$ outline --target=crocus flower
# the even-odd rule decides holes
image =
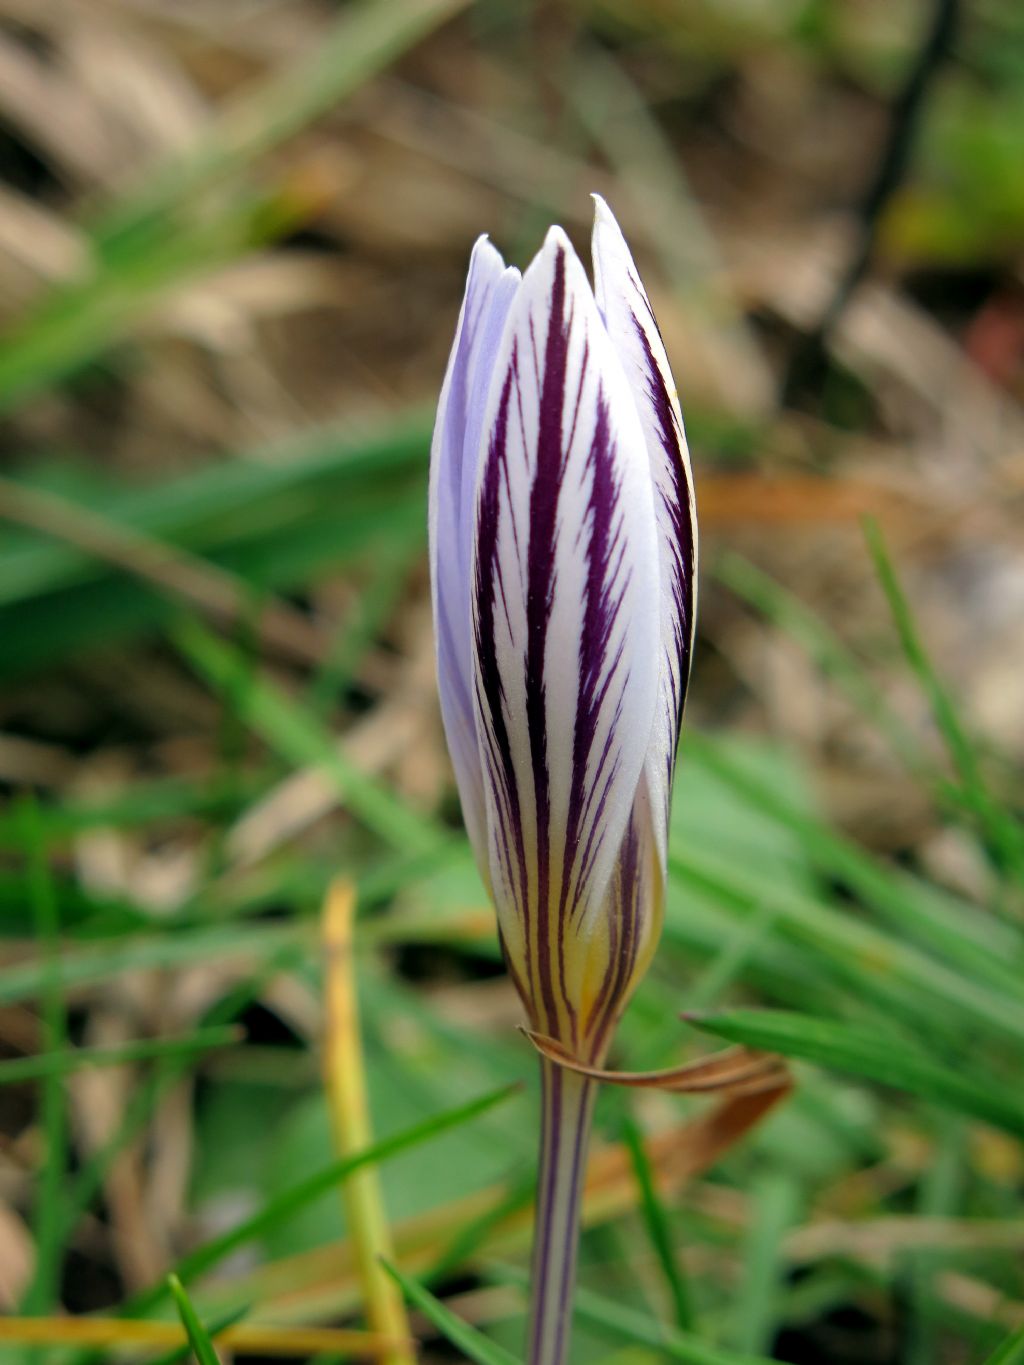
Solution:
[[[626,242],[606,203],[596,197],[593,288],[564,231],[554,226],[523,276],[482,237],[473,249],[462,310],[439,405],[431,458],[430,553],[441,709],[469,837],[497,913],[504,955],[533,1030],[582,1067],[601,1067],[616,1022],[655,949],[662,919],[671,783],[693,639],[697,541],[692,481],[679,404],[658,327]],[[556,1365],[565,1353],[580,1196],[594,1082],[550,1060],[543,1059],[544,1097],[530,1351],[533,1365]]]

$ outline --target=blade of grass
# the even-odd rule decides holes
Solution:
[[[96,227],[106,252],[123,247],[124,239],[166,214],[206,185],[222,186],[228,178],[330,108],[382,70],[462,7],[466,0],[376,0],[345,12],[309,54],[242,96],[222,112],[216,124],[205,131],[202,141],[158,170],[121,205],[107,212]]]
[[[188,932],[177,930],[111,938],[64,951],[61,958],[62,980],[66,990],[100,983],[127,971],[147,968],[180,966],[234,956],[257,957],[296,945],[313,945],[316,933],[308,923],[297,923],[265,925],[253,924],[219,926],[208,929],[190,928]],[[47,971],[45,956],[6,968],[0,981],[0,1006],[15,1003],[39,993]]]
[[[193,606],[223,626],[237,626],[246,619],[250,610],[251,589],[245,582],[223,568],[133,528],[116,523],[61,496],[0,476],[0,516],[72,545],[85,554],[120,569],[154,587],[159,592]],[[258,628],[264,641],[290,658],[304,663],[319,660],[322,652],[318,634],[305,617],[281,601],[262,602]]]
[[[200,270],[241,254],[252,244],[288,230],[309,213],[310,190],[300,180],[256,197],[228,182],[252,162],[363,83],[459,8],[466,0],[376,0],[344,13],[307,55],[236,100],[188,151],[164,165],[94,224],[95,268],[88,280],[53,293],[8,339],[0,359],[0,410],[7,409],[95,357],[122,333],[154,296]],[[194,213],[194,195],[213,182],[218,189],[217,212]]]
[[[732,759],[722,745],[695,731],[687,736],[687,758],[708,770],[759,811],[798,836],[812,861],[907,934],[940,952],[962,972],[969,969],[1011,996],[1016,994],[1019,977],[1012,964],[1024,946],[1015,928],[997,917],[978,915],[977,907],[876,859],[848,839],[789,804],[774,787],[760,780],[749,768]]]
[[[922,1218],[940,1219],[954,1217],[958,1211],[964,1178],[966,1148],[964,1124],[944,1122],[935,1124],[935,1153],[921,1176],[915,1212]],[[906,1365],[930,1365],[941,1356],[941,1328],[934,1311],[934,1304],[943,1297],[938,1279],[943,1262],[942,1256],[931,1249],[917,1251],[910,1259],[910,1316],[904,1350]]]
[[[950,694],[938,675],[921,638],[908,600],[901,587],[878,524],[870,518],[864,522],[865,539],[880,583],[888,603],[904,655],[930,705],[934,719],[971,807],[979,819],[1002,866],[1011,871],[1019,878],[1024,878],[1024,827],[1012,818],[990,791],[983,775],[976,746],[970,737]]]
[[[375,1164],[430,1139],[436,1135],[472,1120],[521,1090],[519,1082],[500,1087],[464,1104],[449,1109],[329,1166],[282,1192],[254,1215],[201,1246],[180,1261],[173,1271],[183,1283],[189,1283],[214,1267],[239,1248],[256,1239],[324,1195],[353,1172],[367,1165]],[[163,1303],[167,1295],[166,1281],[160,1281],[123,1303],[118,1311],[126,1319],[142,1317]],[[94,1352],[86,1351],[75,1356],[71,1365],[98,1365],[101,1357]]]
[[[161,635],[181,609],[175,600],[136,578],[112,573],[4,609],[3,629],[5,649],[0,659],[0,677],[24,677],[47,665],[101,650],[123,641]],[[368,551],[384,535],[418,541],[423,536],[422,493],[418,479],[397,490],[357,490],[351,502],[329,522],[319,513],[305,527],[291,522],[246,542],[226,543],[215,551],[217,562],[252,587],[253,597],[310,586],[329,566],[336,569]]]
[[[247,1315],[250,1308],[246,1305],[231,1312],[220,1315],[213,1320],[208,1330],[211,1338],[217,1338]],[[171,1349],[153,1358],[148,1365],[177,1365],[189,1355],[190,1343],[186,1333],[186,1340],[179,1346]],[[115,1318],[114,1325],[123,1332],[125,1328],[140,1325],[127,1323]]]
[[[509,1181],[498,1187],[496,1195],[490,1204],[478,1216],[469,1218],[449,1241],[424,1277],[428,1283],[440,1282],[447,1275],[465,1266],[496,1229],[500,1229],[511,1216],[531,1208],[534,1199],[536,1180],[531,1171],[527,1177]]]
[[[95,269],[84,279],[61,285],[43,298],[7,335],[0,353],[0,412],[11,411],[18,403],[101,357],[129,333],[134,323],[177,286],[224,265],[258,245],[297,228],[313,207],[307,195],[285,187],[257,195],[247,191],[219,204],[217,213],[177,224],[170,233],[166,222],[150,236],[145,248],[116,262],[94,261]]]
[[[0,1342],[24,1343],[28,1345],[63,1347],[94,1347],[103,1350],[104,1358],[168,1347],[173,1349],[152,1359],[149,1365],[174,1365],[190,1353],[189,1337],[180,1324],[168,1321],[132,1321],[119,1318],[73,1317],[31,1318],[0,1316]],[[376,1359],[392,1344],[386,1339],[360,1330],[313,1327],[282,1327],[259,1324],[238,1324],[239,1311],[221,1316],[207,1334],[227,1350],[253,1357],[292,1357],[308,1359],[322,1353],[337,1353],[344,1359]]]
[[[473,1120],[520,1091],[517,1083],[500,1087],[467,1103],[451,1108],[331,1164],[273,1198],[257,1213],[184,1257],[174,1269],[182,1283],[187,1283],[209,1270],[238,1248],[252,1241],[335,1187],[354,1172],[410,1149],[444,1132]],[[123,1310],[135,1317],[164,1300],[167,1287],[162,1282],[132,1299]]]
[[[959,1113],[982,1119],[1017,1136],[1024,1136],[1024,1100],[1010,1088],[977,1073],[969,1076],[942,1066],[924,1054],[910,1049],[902,1038],[857,1025],[773,1010],[737,1010],[712,1014],[688,1014],[684,1017],[704,1032],[760,1050],[797,1058],[899,1089]]]
[[[694,1323],[685,1273],[673,1243],[670,1221],[657,1189],[644,1145],[642,1133],[631,1115],[626,1114],[622,1127],[625,1144],[629,1152],[640,1195],[640,1208],[644,1223],[672,1304],[675,1324],[683,1332],[693,1332]]]
[[[252,452],[239,452],[233,458],[151,486],[76,485],[76,502],[90,512],[101,512],[116,525],[190,549],[209,558],[217,547],[261,540],[270,527],[294,526],[308,533],[310,519],[317,510],[336,528],[344,526],[355,492],[380,483],[393,498],[396,484],[425,471],[431,431],[428,415],[413,413],[357,435],[326,428]],[[70,545],[10,533],[0,524],[0,604],[11,605],[77,582],[96,569],[92,561]]]
[[[236,815],[240,806],[265,791],[270,773],[247,773],[243,783],[228,795],[221,789],[211,789],[209,782],[174,777],[132,784],[121,793],[103,798],[74,798],[38,805],[38,821],[48,844],[97,828],[130,829],[186,817],[211,818]],[[16,814],[0,812],[0,848],[20,848],[20,832]]]
[[[322,915],[325,964],[325,1034],[324,1057],[325,1086],[337,1153],[344,1159],[371,1145],[372,1133],[365,1079],[353,951],[353,923],[357,896],[351,883],[337,879],[329,888]],[[348,1230],[355,1254],[370,1329],[400,1342],[411,1336],[402,1297],[382,1263],[393,1255],[391,1237],[376,1170],[366,1164],[340,1183]],[[415,1365],[410,1348],[398,1346],[384,1356],[385,1365]]]
[[[196,1360],[197,1365],[220,1365],[219,1359],[206,1330],[199,1318],[184,1288],[176,1275],[172,1274],[168,1277],[167,1284]]]
[[[984,1365],[1024,1365],[1024,1324],[1014,1332],[985,1360]]]
[[[44,1157],[37,1172],[33,1219],[35,1271],[19,1306],[25,1315],[43,1313],[59,1305],[63,1247],[61,1211],[69,1150],[68,1118],[61,1075],[57,1073],[42,1075],[40,1089],[40,1107]],[[34,799],[28,797],[19,804],[31,904],[40,946],[41,970],[40,989],[44,1043],[50,1053],[62,1052],[67,1046],[67,1024],[59,950],[60,927],[54,885]]]
[[[136,1137],[164,1094],[185,1075],[190,1065],[190,1058],[178,1055],[163,1059],[154,1074],[132,1092],[117,1129],[108,1140],[87,1158],[66,1190],[62,1204],[63,1240],[68,1243],[80,1219],[100,1189],[116,1157]],[[254,976],[240,982],[208,1012],[204,1023],[210,1028],[227,1027],[260,993],[263,987],[288,960],[290,948],[273,955]]]
[[[337,698],[342,695],[351,682],[359,662],[375,639],[405,592],[408,570],[421,553],[420,543],[395,545],[385,542],[372,560],[373,576],[370,583],[361,591],[353,604],[350,617],[311,682],[308,693],[310,711],[319,718],[324,719]]]
[[[662,1357],[683,1362],[687,1365],[772,1365],[766,1358],[747,1355],[703,1342],[676,1329],[662,1325],[647,1315],[613,1302],[604,1296],[578,1287],[574,1299],[575,1311],[578,1318],[614,1333],[619,1338],[651,1348]],[[488,1267],[490,1276],[498,1282],[514,1284],[524,1288],[529,1284],[526,1272],[511,1266],[503,1264]]]
[[[400,1288],[410,1303],[419,1309],[447,1340],[477,1365],[518,1365],[516,1358],[509,1352],[460,1319],[418,1282],[405,1275],[386,1260],[383,1267]]]
[[[411,810],[345,758],[336,741],[307,706],[292,701],[266,679],[246,677],[246,665],[241,655],[192,621],[180,621],[173,637],[181,652],[203,678],[233,703],[244,722],[282,757],[294,765],[320,768],[334,784],[346,808],[388,845],[403,853],[432,853],[449,838],[437,825]]]
[[[735,552],[727,552],[715,562],[715,577],[740,598],[798,642],[828,677],[837,683],[857,709],[876,726],[910,772],[923,779],[938,781],[938,775],[931,771],[920,745],[889,706],[881,689],[875,685],[861,662],[821,618],[780,584]]]
[[[725,943],[720,951],[695,981],[689,993],[692,1007],[698,1009],[710,1007],[742,971],[759,944],[767,939],[774,925],[775,912],[769,900],[752,914],[748,922],[734,939]]]
[[[731,1340],[741,1352],[754,1353],[769,1350],[783,1313],[780,1303],[784,1271],[780,1256],[783,1237],[796,1221],[799,1204],[799,1188],[792,1174],[782,1171],[771,1171],[757,1178],[752,1191],[752,1207],[744,1241],[742,1278],[735,1300]]]
[[[138,1040],[110,1047],[79,1048],[31,1057],[0,1060],[0,1086],[32,1080],[61,1077],[87,1067],[103,1067],[184,1055],[190,1057],[199,1052],[231,1046],[240,1040],[240,1031],[232,1026],[198,1031],[188,1036]]]
[[[1018,994],[999,991],[926,954],[905,941],[819,901],[784,888],[767,891],[761,878],[723,857],[702,850],[670,848],[669,865],[673,877],[704,890],[726,905],[751,914],[762,910],[767,900],[775,913],[777,934],[814,949],[858,993],[884,1001],[885,1006],[918,1024],[927,1021],[928,1027],[962,1031],[962,1020],[1019,1043],[1024,1041],[1024,1003]]]

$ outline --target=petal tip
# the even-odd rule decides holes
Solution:
[[[607,202],[602,195],[597,192],[592,192],[591,197],[594,202],[595,212],[595,224],[603,222],[610,222],[617,225],[615,218]]]
[[[552,248],[556,248],[573,252],[573,248],[570,240],[564,229],[559,225],[555,224],[548,228],[541,251],[545,251]]]
[[[620,225],[616,217],[608,204],[601,195],[594,193],[592,197],[594,201],[595,211],[593,234],[595,239],[599,238],[603,232],[608,232],[615,241],[625,243],[625,238]]]
[[[483,233],[475,241],[470,254],[470,269],[482,263],[485,258],[490,258],[493,263],[497,265],[499,269],[503,269],[505,264],[504,259],[490,240],[488,234]]]

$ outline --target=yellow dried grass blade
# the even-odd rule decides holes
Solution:
[[[161,1350],[187,1345],[187,1335],[179,1323],[96,1318],[49,1317],[45,1318],[0,1317],[0,1341],[34,1345],[91,1347],[125,1351],[143,1349]],[[256,1324],[237,1324],[217,1334],[217,1345],[246,1354],[299,1358],[322,1353],[344,1355],[359,1359],[383,1360],[397,1345],[411,1350],[411,1342],[401,1342],[378,1333],[347,1329],[263,1326]]]
[[[350,882],[339,879],[330,885],[323,909],[326,1023],[324,1062],[326,1090],[337,1152],[341,1158],[371,1145],[372,1138],[361,1045],[353,948],[353,927],[356,899],[355,889]],[[392,1260],[394,1255],[376,1169],[367,1166],[348,1177],[341,1185],[347,1224],[366,1307],[370,1328],[398,1343],[383,1355],[386,1365],[415,1365],[415,1356],[405,1343],[410,1337],[405,1304],[399,1287],[383,1268],[383,1259]]]

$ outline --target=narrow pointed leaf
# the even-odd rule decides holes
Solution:
[[[178,1277],[172,1274],[168,1278],[168,1286],[185,1330],[198,1365],[220,1365],[219,1359],[208,1335]]]
[[[717,1014],[685,1016],[699,1028],[727,1040],[830,1067],[909,1092],[950,1109],[985,1120],[1016,1135],[1024,1135],[1024,1103],[1016,1091],[993,1081],[960,1074],[912,1049],[901,1039],[870,1028],[780,1011],[740,1010]]]
[[[1019,1329],[1013,1332],[985,1361],[985,1365],[1024,1365],[1024,1324]]]
[[[438,1134],[475,1118],[519,1091],[518,1084],[504,1086],[464,1104],[454,1107],[333,1163],[292,1186],[271,1200],[257,1213],[189,1253],[177,1265],[175,1272],[181,1281],[188,1281],[223,1261],[229,1254],[291,1217],[356,1171],[416,1146]],[[125,1307],[125,1313],[139,1315],[164,1299],[166,1285],[162,1282],[132,1299]]]
[[[648,1346],[665,1358],[684,1362],[688,1365],[772,1365],[767,1358],[737,1352],[703,1341],[696,1335],[663,1325],[648,1315],[616,1303],[605,1296],[581,1288],[576,1291],[576,1310],[579,1317],[595,1326],[605,1328],[621,1339]],[[498,1282],[525,1285],[527,1276],[518,1268],[503,1264],[490,1267],[490,1275]]]
[[[516,1357],[459,1318],[423,1286],[385,1260],[385,1268],[401,1288],[409,1302],[420,1310],[439,1331],[470,1360],[480,1365],[517,1365]]]

